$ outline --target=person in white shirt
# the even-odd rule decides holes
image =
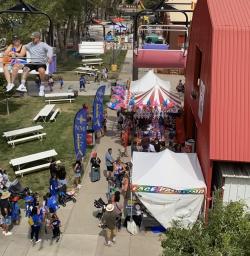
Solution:
[[[28,51],[30,55],[31,61],[30,63],[24,65],[22,78],[21,83],[17,89],[17,91],[26,92],[27,92],[27,89],[25,85],[27,77],[28,77],[30,71],[34,70],[38,71],[41,82],[39,96],[44,96],[45,78],[45,74],[47,66],[46,65],[47,61],[49,64],[52,62],[53,52],[53,48],[44,42],[41,42],[41,36],[40,32],[33,32],[31,36],[32,40],[33,41],[25,45],[26,50]]]

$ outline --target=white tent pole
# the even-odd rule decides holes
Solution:
[[[132,166],[130,169],[130,173],[129,171],[130,175],[130,190],[131,204],[131,211],[130,220],[133,220],[132,213],[133,215],[133,207],[132,209],[133,205],[133,201],[132,188]]]

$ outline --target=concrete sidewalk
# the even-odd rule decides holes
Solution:
[[[88,166],[85,172],[82,184],[83,185],[78,194],[76,204],[69,202],[65,208],[61,207],[58,212],[59,217],[62,222],[62,235],[60,241],[57,243],[51,240],[52,234],[45,235],[43,230],[41,233],[43,239],[41,243],[35,245],[30,242],[29,237],[29,226],[27,222],[27,218],[22,218],[20,225],[14,227],[12,236],[6,237],[0,234],[0,256],[92,256],[138,256],[142,255],[147,256],[157,256],[161,254],[160,236],[149,232],[142,232],[135,236],[130,235],[124,227],[117,235],[117,243],[111,247],[104,246],[104,231],[98,227],[99,221],[95,216],[96,209],[93,204],[94,200],[100,197],[105,198],[105,194],[107,190],[107,183],[105,178],[102,174],[100,182],[90,183],[89,175],[90,167]],[[119,133],[116,129],[116,112],[108,110],[108,120],[107,124],[108,130],[107,135],[103,137],[98,141],[95,149],[102,161],[101,166],[102,172],[105,168],[105,163],[104,156],[108,147],[113,148],[113,153],[114,157],[118,157],[118,149],[121,149]],[[131,51],[128,51],[126,58],[124,67],[122,70],[120,79],[126,80],[130,78],[132,64]],[[96,90],[100,84],[87,84],[87,92],[81,92],[80,95],[95,95]],[[73,89],[78,89],[78,82],[67,82],[66,86],[61,91],[66,91],[69,84]],[[108,85],[106,93],[110,93],[110,87],[107,83],[103,83]],[[56,91],[61,90],[57,86]]]
[[[96,210],[93,204],[94,200],[100,197],[105,198],[105,194],[107,190],[107,182],[102,173],[101,180],[92,184],[89,177],[90,166],[86,168],[81,190],[77,197],[77,203],[68,203],[66,207],[60,209],[58,213],[62,223],[62,237],[58,243],[52,242],[51,238],[52,234],[46,235],[42,232],[43,241],[39,244],[33,245],[29,240],[28,234],[29,228],[26,218],[23,218],[19,226],[14,227],[12,236],[5,237],[0,233],[0,255],[5,256],[29,256],[33,255],[42,256],[67,256],[106,256],[135,256],[139,255],[150,256],[156,256],[160,255],[161,251],[159,236],[152,233],[143,231],[139,234],[135,236],[130,235],[124,227],[117,235],[117,243],[111,247],[104,246],[104,231],[98,227],[99,221],[94,215]],[[114,157],[118,157],[118,149],[122,149],[119,142],[119,135],[116,129],[116,113],[113,111],[109,111],[108,114],[109,115],[107,124],[108,128],[107,135],[101,138],[96,147],[97,152],[102,161],[101,166],[102,172],[105,168],[105,163],[104,156],[108,147],[112,147]],[[123,161],[130,160],[128,158]]]

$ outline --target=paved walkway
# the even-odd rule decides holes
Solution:
[[[5,237],[0,233],[0,256],[67,256],[138,256],[142,255],[147,256],[157,256],[161,254],[160,237],[152,232],[142,232],[135,236],[130,235],[124,227],[117,235],[117,243],[111,247],[104,246],[104,231],[98,227],[99,221],[94,217],[96,209],[93,204],[94,200],[100,197],[104,199],[107,188],[107,183],[105,178],[102,174],[101,180],[95,183],[90,183],[89,174],[90,167],[88,165],[83,181],[83,186],[80,190],[75,204],[69,202],[65,208],[61,208],[58,213],[63,225],[61,229],[63,233],[59,243],[52,242],[51,238],[52,234],[46,235],[42,232],[43,239],[41,243],[34,245],[30,242],[28,234],[29,226],[26,218],[23,218],[19,226],[14,227],[12,236]],[[105,169],[104,155],[108,147],[113,147],[114,157],[117,156],[119,147],[121,150],[119,135],[116,129],[116,112],[109,110],[108,115],[108,123],[107,121],[108,131],[107,136],[102,137],[96,146],[96,150],[102,161],[101,166],[101,170]],[[131,52],[128,52],[124,67],[121,73],[121,79],[128,80],[130,75],[129,66],[131,67]],[[81,94],[90,95],[95,95],[95,91],[99,86],[99,84],[88,84],[86,93],[82,92]],[[66,84],[77,88],[78,82],[67,82]],[[109,86],[106,93],[110,90]],[[130,159],[123,159],[126,161]]]
[[[93,205],[94,200],[100,197],[105,198],[105,193],[107,189],[107,183],[105,177],[102,176],[100,181],[91,184],[89,177],[89,168],[88,166],[83,181],[83,186],[80,190],[77,199],[77,203],[68,203],[66,207],[59,210],[59,215],[62,221],[62,237],[59,243],[51,242],[51,234],[47,235],[43,234],[43,241],[39,244],[34,245],[29,241],[27,233],[29,229],[26,218],[23,218],[21,224],[13,229],[13,235],[9,237],[5,237],[0,234],[0,255],[5,256],[27,256],[31,255],[42,256],[60,256],[81,256],[135,256],[137,255],[154,256],[160,255],[161,250],[159,236],[152,233],[143,231],[139,234],[135,236],[131,236],[124,227],[118,234],[116,246],[108,247],[104,246],[104,233],[98,226],[99,221],[95,218],[94,214],[96,209]],[[103,157],[108,147],[113,147],[114,157],[116,157],[120,148],[118,132],[116,130],[116,113],[109,111],[108,125],[108,131],[107,136],[102,137],[95,148],[102,161],[101,166],[101,170],[105,169],[105,162]]]
[[[28,235],[29,226],[26,218],[23,218],[19,226],[14,227],[12,236],[5,237],[0,233],[0,256],[66,256],[138,256],[142,255],[147,256],[157,256],[161,254],[160,237],[150,232],[142,232],[135,236],[130,235],[124,227],[118,234],[116,246],[108,247],[104,247],[104,232],[98,227],[99,221],[94,217],[96,209],[93,204],[94,200],[100,197],[105,198],[105,194],[107,189],[107,183],[102,174],[101,180],[95,183],[91,183],[89,177],[89,171],[90,167],[88,165],[83,181],[83,185],[77,197],[77,203],[74,204],[69,202],[65,208],[59,209],[59,216],[62,221],[62,237],[58,243],[52,242],[50,233],[49,235],[42,234],[44,240],[39,244],[33,245],[30,241]],[[116,112],[109,110],[108,115],[108,133],[96,144],[96,150],[102,161],[101,166],[101,170],[105,169],[105,162],[103,157],[108,147],[112,147],[116,158],[119,147],[121,150],[119,135],[116,129]],[[125,62],[121,71],[120,78],[125,81],[131,79],[132,67],[132,51],[128,51]],[[91,83],[86,86],[88,92],[81,92],[80,95],[95,95],[96,90],[100,84],[98,83]],[[178,76],[160,75],[163,79],[170,80],[173,90],[179,79],[183,79],[183,76]],[[55,91],[66,91],[69,85],[74,89],[78,88],[78,81],[67,81],[63,90],[55,86]],[[107,85],[106,94],[110,94],[110,85],[106,82],[102,82]],[[146,70],[141,70],[139,76],[140,77],[145,74]]]

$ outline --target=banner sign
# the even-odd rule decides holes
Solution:
[[[132,192],[141,192],[152,193],[169,194],[204,194],[205,192],[205,188],[194,188],[190,189],[178,190],[166,187],[160,186],[139,185],[132,185]]]
[[[73,134],[74,136],[74,146],[76,157],[76,159],[80,159],[81,158],[85,155],[86,151],[87,141],[86,142],[87,128],[87,110],[82,108],[77,113],[74,120]]]
[[[92,127],[94,131],[97,131],[101,129],[102,128],[102,124],[104,119],[103,106],[103,102],[105,90],[105,86],[100,86],[97,91],[95,97],[93,104],[93,122]]]

